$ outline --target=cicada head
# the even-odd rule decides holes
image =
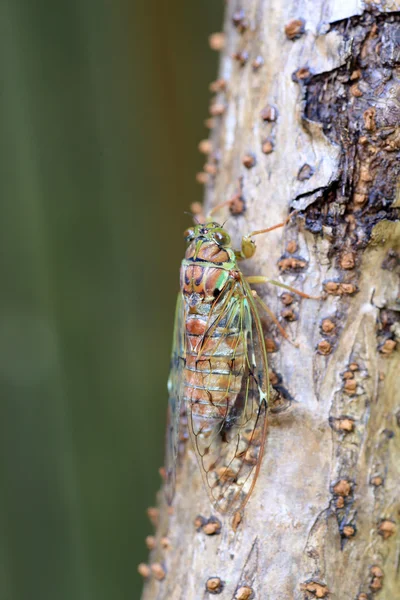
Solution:
[[[199,224],[186,230],[184,234],[185,238],[188,243],[188,247],[185,256],[186,259],[205,261],[221,265],[232,260],[233,255],[232,253],[230,236],[217,222],[209,222],[204,224]]]
[[[231,240],[229,235],[224,228],[220,226],[217,222],[206,222],[208,223],[201,224],[188,228],[184,233],[186,241],[190,243],[196,240],[200,240],[213,242],[222,247],[229,247],[231,243]]]

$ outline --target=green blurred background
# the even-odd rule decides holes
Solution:
[[[142,583],[136,571],[137,563],[148,558],[143,538],[152,531],[144,510],[154,502],[159,483],[158,468],[162,463],[167,380],[173,313],[178,283],[178,266],[184,248],[182,232],[191,221],[182,212],[203,195],[194,178],[203,161],[196,148],[199,140],[207,135],[203,122],[208,113],[208,83],[217,73],[217,55],[208,48],[207,35],[221,27],[223,2],[175,0],[58,0],[2,0],[0,7],[0,190],[1,198],[0,243],[1,284],[0,297],[0,600],[138,600]]]

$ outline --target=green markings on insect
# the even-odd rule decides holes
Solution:
[[[293,213],[286,220],[275,226],[253,232],[243,237],[240,250],[232,248],[230,236],[218,222],[208,220],[186,230],[185,235],[188,245],[181,267],[181,283],[176,310],[169,390],[170,397],[168,415],[166,466],[167,501],[172,502],[179,456],[179,441],[184,438],[182,428],[188,429],[207,492],[213,505],[219,512],[232,514],[242,510],[249,499],[257,481],[265,446],[269,392],[268,366],[264,335],[256,304],[257,296],[250,288],[250,283],[273,283],[297,293],[293,288],[262,276],[243,277],[237,261],[252,257],[257,249],[253,237],[285,225]],[[271,311],[260,300],[259,305],[271,315]],[[302,297],[308,297],[304,292],[299,292]]]

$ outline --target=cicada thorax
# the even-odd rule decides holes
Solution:
[[[224,288],[230,277],[230,267],[234,266],[234,257],[231,250],[218,247],[217,243],[206,241],[198,241],[192,243],[187,249],[181,269],[181,289],[187,303],[191,307],[202,304],[210,305]]]
[[[188,247],[185,254],[185,259],[191,259],[194,261],[204,261],[212,263],[216,265],[223,265],[232,260],[232,250],[228,248],[223,248],[216,243],[217,242],[203,240],[199,239],[192,242]]]

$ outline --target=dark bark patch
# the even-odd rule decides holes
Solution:
[[[248,20],[246,19],[246,15],[244,10],[243,9],[239,9],[234,12],[234,13],[232,17],[232,22],[235,28],[241,33],[243,33],[248,27]]]
[[[218,594],[222,593],[224,586],[224,582],[218,577],[211,577],[207,580],[206,585],[206,591],[211,594]]]
[[[151,574],[151,570],[149,566],[145,563],[140,563],[137,568],[138,573],[144,578],[149,578]]]
[[[346,479],[341,479],[338,482],[331,486],[332,497],[332,501],[331,505],[335,513],[340,536],[341,538],[341,550],[343,550],[346,544],[351,539],[355,536],[357,531],[355,522],[357,513],[353,508],[354,502],[354,482]]]
[[[328,597],[329,592],[328,588],[326,584],[316,580],[308,580],[300,586],[302,590],[306,595],[304,596],[307,600],[313,598],[324,598]]]
[[[196,531],[200,531],[202,529],[203,525],[207,523],[207,519],[201,515],[198,515],[194,520],[194,524]]]
[[[305,97],[305,118],[322,124],[325,135],[335,144],[341,146],[342,154],[338,180],[322,193],[320,199],[306,209],[306,227],[315,233],[322,233],[324,225],[332,229],[332,255],[345,251],[355,251],[365,247],[369,240],[374,226],[382,220],[398,220],[400,211],[392,206],[400,173],[400,18],[400,12],[389,15],[376,15],[365,13],[360,17],[356,17],[336,23],[332,26],[352,48],[352,53],[346,64],[333,71],[312,76],[303,86]]]
[[[166,575],[166,570],[162,564],[160,563],[152,563],[150,566],[151,572],[155,578],[159,581],[163,581],[165,579]]]
[[[398,311],[385,309],[380,309],[379,314],[377,328],[378,350],[382,356],[390,356],[397,349],[397,342],[395,333],[400,322],[400,316]]]
[[[357,292],[358,290],[357,286],[354,283],[343,281],[328,280],[330,281],[325,281],[323,285],[325,293],[336,296],[351,295]]]
[[[217,535],[221,533],[222,526],[221,521],[217,518],[213,516],[211,516],[201,527],[202,531],[207,535]]]
[[[243,194],[243,177],[239,177],[236,191],[232,197],[229,202],[229,211],[232,216],[236,216],[240,215],[244,213],[246,209],[246,201]]]
[[[240,586],[236,591],[234,596],[235,600],[251,600],[255,597],[252,588],[248,586]]]
[[[278,262],[278,266],[281,272],[296,272],[300,271],[306,267],[308,263],[305,259],[300,256],[294,256],[286,253],[282,255],[282,256]]]
[[[262,110],[260,114],[262,120],[268,122],[272,122],[276,121],[278,116],[278,112],[275,106],[270,105],[266,105]]]
[[[386,270],[393,271],[399,267],[400,267],[400,257],[399,253],[392,249],[390,249],[387,254],[383,262],[382,263],[382,269]]]
[[[259,70],[262,65],[264,64],[264,58],[263,60],[262,56],[258,55],[252,62],[252,67],[255,72]]]
[[[396,523],[393,521],[388,519],[384,519],[379,523],[378,528],[378,532],[381,537],[385,540],[389,538],[396,533]]]
[[[274,144],[271,138],[267,138],[262,142],[262,146],[261,148],[263,153],[266,154],[270,154],[273,152],[274,148]]]
[[[244,155],[242,159],[242,164],[248,169],[249,169],[255,166],[256,162],[256,160],[254,154],[249,153],[245,155]]]
[[[281,316],[286,320],[292,322],[297,320],[298,318],[297,314],[295,312],[292,308],[286,308],[281,311]]]
[[[329,340],[325,338],[318,343],[317,348],[318,353],[322,355],[329,355],[332,351],[332,344]]]
[[[329,423],[332,429],[336,432],[346,434],[350,433],[354,431],[354,418],[344,415],[337,418],[333,417],[329,417]]]
[[[354,485],[351,481],[342,479],[332,486],[332,491],[335,496],[340,496],[347,497],[351,495],[353,490],[353,485]]]
[[[382,476],[378,474],[379,475],[374,475],[370,480],[370,485],[374,486],[375,487],[379,487],[383,485],[384,484],[384,480]]]
[[[310,165],[306,163],[305,163],[300,169],[298,173],[297,178],[299,181],[304,181],[310,179],[314,173],[314,168]]]
[[[370,580],[369,587],[372,592],[375,593],[381,590],[383,586],[384,573],[380,566],[375,565],[370,568]]]
[[[335,331],[336,326],[335,322],[331,319],[327,318],[322,321],[321,325],[321,329],[323,333],[327,334],[332,333]]]
[[[296,83],[307,83],[311,80],[312,74],[311,70],[306,66],[303,66],[296,70],[292,75],[292,80]]]
[[[294,19],[287,23],[285,27],[285,34],[289,40],[295,40],[299,38],[304,34],[305,30],[305,21],[302,17],[297,19]]]
[[[243,67],[245,66],[249,59],[249,54],[246,50],[242,50],[237,52],[232,55],[232,58],[237,61],[240,66]]]

